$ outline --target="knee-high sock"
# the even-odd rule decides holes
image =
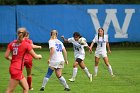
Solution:
[[[98,72],[98,66],[95,66],[94,69],[94,75],[96,76]]]
[[[84,69],[83,69],[87,76],[90,77],[90,74],[86,66]]]
[[[78,68],[73,68],[73,72],[72,77],[75,78],[77,74]]]
[[[109,65],[108,68],[109,73],[112,75],[113,75],[113,71],[111,65]]]
[[[32,76],[28,76],[27,78],[27,82],[30,90],[32,87]]]
[[[62,75],[59,79],[61,83],[65,88],[69,88],[69,87],[64,77]]]
[[[49,78],[45,77],[44,77],[42,85],[42,87],[45,87],[47,83],[49,80]]]

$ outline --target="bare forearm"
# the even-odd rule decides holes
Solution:
[[[32,48],[40,48],[41,49],[43,47],[36,45],[32,44]]]
[[[110,50],[110,46],[108,42],[107,43],[107,48],[109,52]]]
[[[93,41],[90,46],[90,48],[92,48],[94,44]]]

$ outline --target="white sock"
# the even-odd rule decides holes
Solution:
[[[113,71],[111,65],[109,65],[108,68],[109,73],[112,75],[113,75]]]
[[[98,66],[95,66],[94,69],[94,75],[97,76],[98,70]]]
[[[69,88],[69,87],[64,77],[62,75],[59,79],[61,83],[65,88]]]
[[[44,77],[42,85],[42,87],[45,87],[49,79],[49,78]]]
[[[73,73],[72,78],[75,78],[77,74],[78,68],[73,68]]]
[[[90,74],[86,66],[84,69],[83,69],[87,76],[90,77]]]

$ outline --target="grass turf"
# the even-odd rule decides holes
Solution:
[[[115,75],[114,79],[109,75],[108,71],[102,59],[100,59],[98,76],[97,77],[93,77],[93,82],[90,83],[89,80],[83,71],[82,71],[79,67],[77,76],[75,82],[69,82],[68,79],[71,78],[72,70],[72,66],[74,61],[74,57],[72,48],[68,48],[70,49],[67,49],[68,53],[68,57],[69,63],[63,70],[63,75],[67,81],[67,82],[71,89],[72,90],[68,92],[71,93],[139,93],[140,89],[140,72],[139,74],[140,68],[140,48],[114,48],[112,49],[112,53],[108,55],[110,64],[111,64]],[[33,91],[29,91],[29,93],[43,93],[38,90],[41,88],[43,78],[46,73],[48,65],[47,63],[47,59],[49,55],[49,51],[46,49],[42,49],[44,50],[34,50],[38,53],[42,54],[43,56],[44,57],[40,60],[32,60],[34,61],[33,72],[32,70],[33,76],[33,86],[34,90]],[[6,88],[7,88],[10,76],[9,74],[9,70],[8,70],[10,62],[8,61],[4,58],[4,54],[5,50],[0,50],[0,64],[1,62],[0,69],[1,69],[0,74],[0,93],[5,93]],[[63,93],[67,93],[59,82],[54,73],[53,73],[45,89],[44,93]],[[87,50],[86,54],[85,63],[90,72],[93,73],[94,59],[94,52],[93,54],[89,54]],[[14,92],[15,93],[22,93],[22,89],[19,85]],[[26,77],[26,72],[24,69],[24,74]]]

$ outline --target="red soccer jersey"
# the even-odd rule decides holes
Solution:
[[[25,60],[32,60],[33,57],[27,52],[24,57]],[[31,40],[27,38],[26,38],[23,40],[31,45],[32,44],[33,44],[32,40]]]
[[[12,58],[11,62],[10,67],[18,69],[21,69],[22,70],[24,66],[24,62],[23,61],[25,53],[30,51],[32,49],[31,45],[24,41],[23,41],[19,44],[15,43],[18,41],[16,40],[15,40],[8,45],[8,50],[9,48],[12,53]]]

